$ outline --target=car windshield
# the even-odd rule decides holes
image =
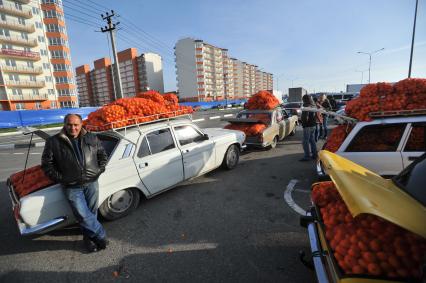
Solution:
[[[246,112],[242,112],[237,115],[237,118],[246,119],[256,119],[260,121],[265,124],[270,124],[271,120],[271,113],[260,113]]]
[[[284,108],[301,108],[301,103],[288,103],[284,105]]]
[[[118,139],[105,135],[98,134],[97,136],[98,138],[101,142],[108,156],[109,158],[111,154],[115,147],[118,142]]]
[[[421,203],[426,206],[426,195],[425,191],[426,177],[426,154],[424,154],[406,168],[398,175],[392,179],[395,184]]]

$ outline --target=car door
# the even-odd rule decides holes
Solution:
[[[406,167],[426,151],[426,122],[420,122],[418,123],[413,123],[409,125],[410,129],[408,137],[406,142],[403,147],[402,153],[402,159],[404,168]]]
[[[277,124],[279,128],[279,139],[282,140],[287,134],[286,128],[287,124],[286,122],[287,122],[284,118],[281,111],[281,110],[275,110],[274,116],[273,118]]]
[[[200,175],[216,167],[216,157],[215,142],[211,140],[192,125],[181,125],[173,127],[173,129],[181,151],[183,156],[184,178],[187,179]]]
[[[395,175],[402,170],[403,167],[401,153],[399,150],[402,137],[406,127],[406,123],[398,123],[394,124],[381,124],[367,125],[360,129],[347,146],[341,150],[338,151],[338,154],[359,164],[380,175]]]
[[[182,156],[180,149],[176,145],[169,127],[148,132],[142,139],[139,145],[138,152],[135,158],[134,158],[137,169],[142,182],[150,193],[154,194],[177,184],[184,179],[183,171]]]

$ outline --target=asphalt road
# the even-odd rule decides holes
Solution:
[[[309,250],[307,231],[299,226],[299,214],[287,205],[283,196],[288,184],[296,182],[295,189],[292,194],[295,203],[302,208],[309,206],[309,186],[315,179],[314,162],[297,162],[302,157],[301,134],[300,129],[295,136],[287,138],[272,151],[254,150],[243,152],[238,167],[231,171],[219,169],[151,199],[143,201],[136,211],[125,218],[111,222],[103,222],[110,241],[109,248],[94,254],[85,254],[78,229],[72,227],[35,238],[24,238],[19,235],[13,218],[5,181],[8,175],[22,169],[25,159],[25,149],[0,150],[0,217],[1,221],[0,238],[2,245],[0,252],[0,282],[295,282],[315,282],[315,274],[299,263],[298,250]],[[33,148],[29,157],[29,165],[39,164],[42,148]],[[217,120],[205,122],[208,127],[221,126],[225,123]]]

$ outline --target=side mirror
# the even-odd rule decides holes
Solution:
[[[208,134],[203,134],[202,140],[209,140],[209,138]]]

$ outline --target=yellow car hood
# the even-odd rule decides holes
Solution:
[[[331,178],[347,206],[353,217],[363,213],[373,214],[389,221],[397,225],[421,236],[426,238],[426,207],[399,188],[390,180],[385,179],[363,167],[349,160],[328,151],[323,150],[319,154],[321,160],[324,168]]]

